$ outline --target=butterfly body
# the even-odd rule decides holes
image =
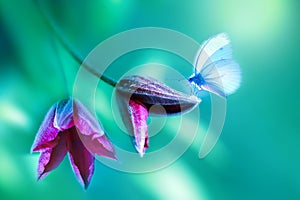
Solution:
[[[200,87],[199,86],[203,85],[205,84],[205,80],[204,79],[200,73],[196,74],[195,74],[191,76],[188,80],[190,83],[194,83],[194,84],[199,87],[199,91],[200,89],[201,91]]]

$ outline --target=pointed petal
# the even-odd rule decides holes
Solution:
[[[117,160],[113,146],[109,140],[106,135],[102,135],[102,136],[95,134],[91,136],[82,134],[77,130],[79,135],[79,137],[84,145],[92,155],[96,154],[100,156],[104,156],[113,159]]]
[[[134,142],[136,150],[137,150],[142,158],[145,152],[145,151],[148,147],[148,126],[146,121],[148,117],[148,112],[146,107],[138,102],[132,100],[130,101],[129,102],[129,110],[131,117],[131,121],[133,129],[134,137]]]
[[[34,152],[43,150],[51,148],[53,148],[56,144],[55,138],[56,138],[59,131],[59,130],[54,127],[53,125],[56,107],[57,107],[57,103],[55,103],[49,110],[46,115],[40,127],[36,136],[33,144],[31,150],[31,152]]]
[[[165,113],[170,114],[175,114],[181,112],[185,112],[190,110],[194,108],[201,101],[197,97],[188,95],[175,90],[160,82],[154,79],[149,77],[133,76],[127,76],[120,81],[116,87],[118,93],[124,98],[133,100],[141,102],[146,106],[151,114],[161,115],[165,115]],[[164,109],[148,109],[154,105],[161,105]]]
[[[67,152],[66,136],[67,135],[63,133],[59,134],[61,135],[57,144],[53,149],[48,149],[44,151],[42,151],[39,159],[38,166],[38,180],[39,180],[45,177],[48,173],[54,169],[60,164]]]
[[[86,189],[88,186],[92,177],[94,170],[94,157],[85,147],[80,139],[78,135],[75,127],[70,129],[69,128],[68,148],[70,161],[75,174],[78,180],[83,186]]]
[[[132,136],[134,135],[134,131],[132,122],[131,117],[131,113],[129,107],[129,100],[126,99],[121,96],[117,93],[116,95],[116,99],[118,107],[120,112],[119,112],[121,116],[123,122],[129,134]]]
[[[77,132],[80,138],[87,149],[93,154],[97,154],[100,156],[104,156],[109,158],[116,159],[114,148],[105,134],[98,121],[90,112],[86,107],[77,100],[74,100],[74,105],[73,103],[74,111],[74,117],[75,125],[77,129]]]
[[[85,135],[92,135],[96,134],[100,136],[104,135],[104,132],[95,116],[93,116],[91,112],[82,104],[77,100],[74,99],[74,105],[73,103],[74,113],[74,120],[75,126],[79,129],[80,133],[84,134]]]
[[[121,117],[122,115],[122,120],[129,134],[132,135],[134,146],[142,158],[145,152],[145,151],[148,147],[148,127],[146,121],[148,117],[148,112],[146,107],[140,103],[132,100],[128,101],[124,98],[120,97],[117,100],[120,111]]]
[[[55,114],[54,123],[54,127],[55,127],[59,130],[64,131],[62,130],[66,130],[74,126],[73,118],[73,114],[72,99],[70,98],[59,101],[57,104],[57,106]]]

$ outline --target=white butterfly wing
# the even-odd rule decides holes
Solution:
[[[220,60],[205,66],[201,73],[203,78],[205,81],[204,85],[199,86],[203,89],[216,94],[224,97],[233,93],[239,88],[241,81],[241,71],[238,63],[232,60],[228,60],[224,59],[226,60]]]
[[[221,33],[219,34],[214,36],[205,41],[201,46],[200,49],[197,54],[194,66],[195,66],[195,73],[200,73],[202,68],[211,63],[222,59],[232,59],[232,50],[229,38],[227,34],[225,33]]]
[[[225,33],[221,33],[210,38],[203,43],[198,52],[195,62],[195,74],[191,76],[198,77],[196,76],[200,74],[204,81],[200,83],[194,82],[195,85],[199,84],[198,86],[200,90],[205,90],[216,94],[224,97],[233,93],[239,88],[241,80],[241,73],[240,69],[239,64],[232,60],[232,47],[228,35]]]

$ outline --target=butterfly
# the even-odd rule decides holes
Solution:
[[[201,46],[197,54],[194,65],[194,73],[190,76],[188,80],[193,87],[196,94],[204,90],[216,94],[220,96],[225,97],[235,92],[239,88],[241,80],[241,71],[238,63],[233,60],[232,55],[232,47],[230,43],[230,39],[226,33],[220,33],[220,34],[213,36],[204,42]]]

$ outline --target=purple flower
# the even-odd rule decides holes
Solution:
[[[142,157],[149,145],[148,128],[146,121],[148,117],[148,114],[153,114],[159,116],[163,116],[186,112],[192,109],[201,102],[197,97],[188,95],[175,90],[160,82],[150,77],[132,76],[126,76],[116,85],[118,103],[122,117],[122,119],[128,131],[133,137],[133,142],[137,151],[140,155]]]
[[[37,134],[34,142],[32,146],[32,152],[41,152],[38,164],[38,180],[44,178],[47,174],[58,166],[68,151],[71,164],[78,181],[87,189],[94,171],[94,154],[114,159],[116,159],[112,145],[97,121],[87,109],[77,100],[70,99],[65,99],[58,102],[53,105],[48,112]]]

